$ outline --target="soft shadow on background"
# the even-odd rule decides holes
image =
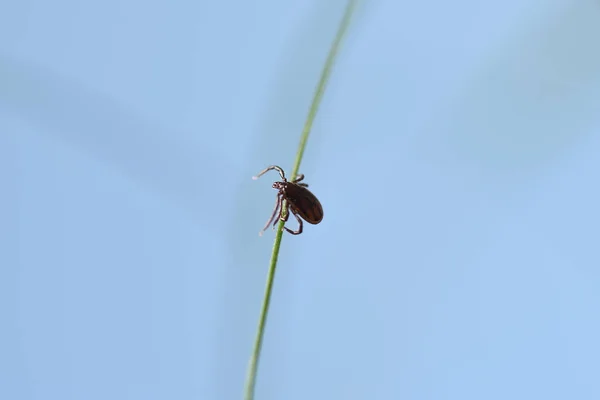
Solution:
[[[306,227],[304,235],[284,238],[257,385],[258,399],[463,399],[598,398],[599,321],[598,188],[600,58],[595,38],[600,37],[600,7],[593,2],[512,1],[491,5],[472,0],[431,5],[380,0],[364,2],[334,70],[300,170],[326,209],[323,224]],[[313,90],[345,2],[168,2],[114,1],[81,4],[64,0],[57,2],[30,1],[0,6],[0,176],[4,189],[0,202],[0,316],[0,399],[240,399],[257,320],[273,235],[257,236],[276,199],[269,176],[255,182],[249,178],[270,163],[290,169]]]

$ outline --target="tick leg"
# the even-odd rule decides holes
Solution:
[[[292,181],[295,183],[302,181],[304,178],[304,174],[298,174],[294,180]]]
[[[279,221],[284,221],[284,223],[287,222],[290,213],[289,212],[289,205],[286,205],[286,211],[287,209],[286,216],[284,217],[282,217],[283,211],[283,201],[282,203],[279,218],[274,220],[272,229],[275,229],[275,227]]]
[[[282,179],[282,180],[286,181],[285,174],[283,170],[283,169],[278,166],[274,165],[268,167],[262,171],[257,175],[252,177],[253,180],[256,180],[261,176],[267,172],[271,170],[275,170],[278,171]]]
[[[292,182],[298,185],[299,186],[304,187],[308,187],[308,184],[304,183],[298,183],[301,182],[304,178],[304,174],[299,174]]]
[[[277,222],[276,218],[277,214],[278,211],[281,206],[282,201],[282,197],[283,196],[279,195],[277,197],[275,206],[272,214],[268,221],[265,225],[263,229],[259,232],[259,236],[262,236],[263,232],[266,230],[274,219],[276,223]]]
[[[291,209],[288,211],[291,211],[293,213],[297,220],[299,224],[298,230],[297,231],[293,231],[286,227],[284,227],[285,230],[291,234],[296,235],[298,235],[302,233],[303,229],[303,223],[300,217]]]
[[[281,211],[280,216],[279,220],[281,220],[285,222],[288,220],[290,212],[289,204],[286,204],[285,208],[286,210],[285,217],[283,217],[283,207],[282,209],[282,213]]]

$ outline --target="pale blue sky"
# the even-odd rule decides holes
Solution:
[[[600,254],[599,239],[600,105],[600,7],[591,1],[424,2],[374,1],[364,2],[341,52],[306,151],[301,171],[324,206],[325,218],[319,226],[306,225],[302,236],[284,236],[256,390],[258,399],[458,399],[600,399]],[[327,51],[343,11],[344,1],[120,1],[30,0],[0,4],[0,180],[4,189],[0,201],[0,399],[82,400],[111,399],[241,399],[274,234],[257,235],[272,210],[276,192],[270,186],[276,173],[253,182],[250,177],[271,163],[290,170],[304,118]]]

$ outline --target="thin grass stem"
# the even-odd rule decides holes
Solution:
[[[332,44],[318,83],[307,117],[301,136],[299,145],[292,171],[290,177],[291,180],[295,179],[298,173],[305,149],[311,130],[337,55],[342,41],[350,24],[351,18],[357,2],[356,0],[349,0],[334,40]],[[284,221],[280,221],[277,226],[276,233],[269,266],[264,296],[260,314],[256,336],[252,354],[250,358],[245,389],[245,400],[254,400],[254,394],[259,361],[269,308],[280,247],[283,234]],[[282,206],[285,211],[285,200]]]

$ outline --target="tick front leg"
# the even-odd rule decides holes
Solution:
[[[297,231],[293,231],[286,227],[284,227],[285,230],[291,234],[296,235],[298,235],[302,233],[303,229],[303,222],[299,216],[291,209],[288,211],[293,213],[299,224],[298,230]]]
[[[305,183],[298,183],[301,182],[304,178],[304,174],[299,174],[292,182],[298,185],[299,186],[304,187],[308,187],[309,185]]]
[[[292,181],[295,183],[302,181],[304,178],[304,174],[298,174],[294,180]]]
[[[283,212],[283,199],[281,202],[281,208],[279,216],[279,219],[276,219],[274,220],[272,229],[275,229],[275,227],[279,221],[284,221],[284,224],[288,220],[290,212],[289,211],[289,207],[290,206],[286,205],[286,213],[285,217],[282,216]]]
[[[282,179],[282,180],[286,181],[285,174],[282,168],[278,166],[274,165],[273,165],[266,168],[258,174],[257,175],[252,177],[253,180],[257,180],[259,177],[263,175],[267,172],[271,170],[277,170],[280,175]]]
[[[277,221],[276,216],[281,206],[282,200],[282,196],[278,195],[276,199],[276,203],[273,212],[271,216],[263,228],[259,233],[259,236],[261,236],[271,223],[274,219],[276,223]]]

